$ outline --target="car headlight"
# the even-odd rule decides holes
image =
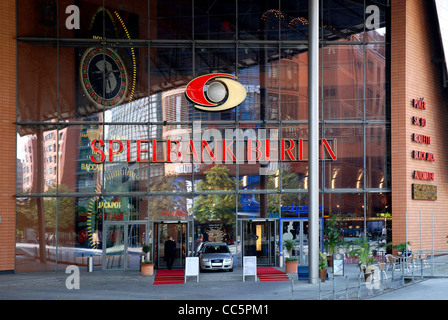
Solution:
[[[226,263],[232,262],[232,258],[225,258],[224,261]]]
[[[202,261],[205,262],[209,262],[209,259],[207,258],[203,258]]]

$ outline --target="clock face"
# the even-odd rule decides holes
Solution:
[[[116,52],[108,48],[102,48],[97,47],[87,49],[83,55],[81,61],[80,71],[81,83],[84,91],[87,96],[96,106],[103,107],[111,107],[116,106],[123,102],[126,96],[128,84],[128,79],[126,69],[122,60]]]

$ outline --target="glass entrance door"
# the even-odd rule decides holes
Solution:
[[[243,256],[257,256],[257,265],[271,266],[275,264],[275,221],[242,221],[243,247]]]
[[[123,269],[124,267],[125,237],[125,227],[124,223],[115,223],[113,224],[105,224],[104,226],[105,230],[103,243],[107,244],[106,245],[103,254],[103,268],[108,269]]]
[[[142,255],[144,254],[142,250],[143,246],[148,243],[147,240],[149,235],[148,232],[148,226],[145,224],[131,223],[127,223],[126,228],[126,244],[125,248],[126,256],[126,269],[139,269]],[[151,254],[149,259],[152,259]]]
[[[147,244],[151,231],[147,223],[145,222],[138,222],[113,222],[104,224],[103,243],[106,243],[105,248],[103,248],[103,269],[138,269],[140,265],[140,260],[143,253],[142,249],[143,245]]]
[[[165,269],[169,266],[167,264],[168,260],[166,256],[165,245],[167,241],[171,238],[175,243],[175,253],[172,268],[185,268],[185,263],[186,251],[188,250],[187,241],[187,223],[159,223],[154,225],[156,226],[155,230],[156,232],[155,239],[157,239],[156,246],[157,247],[155,251],[156,257],[157,268],[161,269]]]
[[[309,229],[309,223],[308,219],[300,218],[295,219],[280,219],[280,225],[281,249],[283,252],[283,257],[287,258],[289,254],[285,248],[284,243],[286,240],[290,240],[294,241],[295,245],[292,251],[292,255],[298,258],[299,262],[299,266],[307,266],[309,261],[308,257],[309,255],[308,249],[309,243],[308,231]],[[322,219],[319,219],[320,248],[322,246]]]

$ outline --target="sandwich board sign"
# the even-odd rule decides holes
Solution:
[[[186,282],[187,278],[187,276],[196,276],[197,278],[197,282],[199,282],[199,257],[186,257],[185,277],[184,282]]]
[[[248,276],[255,276],[255,281],[257,281],[257,269],[256,256],[244,256],[243,259],[243,282],[245,281],[245,277]]]
[[[343,276],[344,274],[344,255],[339,253],[333,255],[333,275],[336,276]]]

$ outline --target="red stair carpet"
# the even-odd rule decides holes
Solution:
[[[158,285],[179,284],[183,284],[184,282],[184,270],[182,269],[174,269],[170,270],[160,269],[156,271],[156,273],[154,283],[154,285]]]
[[[282,271],[272,267],[257,267],[257,274],[260,281],[288,281],[290,280],[288,276],[283,272]]]

